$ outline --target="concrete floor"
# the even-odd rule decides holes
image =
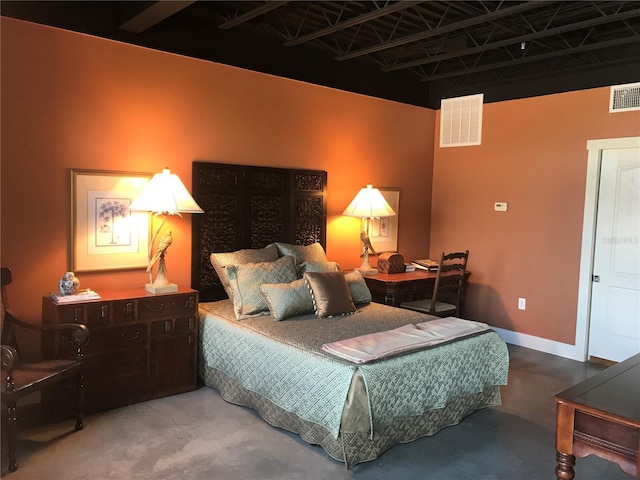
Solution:
[[[251,410],[225,403],[215,390],[203,386],[196,391],[87,416],[83,432],[71,433],[73,422],[22,429],[18,460],[20,466],[17,472],[7,474],[6,449],[2,453],[2,476],[12,480],[195,479],[235,480],[246,479],[357,479],[386,480],[390,479],[519,480],[554,479],[555,457],[554,443],[555,413],[554,394],[598,372],[604,367],[574,361],[510,345],[510,366],[509,385],[502,390],[503,406],[476,411],[456,426],[446,428],[435,435],[395,447],[374,461],[358,465],[348,472],[341,463],[332,460],[320,447],[308,445],[297,436],[269,426]],[[576,460],[576,480],[620,480],[629,478],[616,465],[593,456]]]

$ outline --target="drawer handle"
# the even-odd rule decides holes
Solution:
[[[186,309],[192,307],[193,307],[193,300],[191,296],[190,298],[186,299],[183,306],[179,306],[175,304],[177,303],[173,302],[173,308],[180,309]]]
[[[140,357],[138,356],[133,360],[134,361],[128,362],[123,359],[120,360],[120,364],[123,366],[128,367],[132,367],[138,364],[140,360]]]
[[[152,309],[150,304],[147,304],[146,307],[148,311],[153,312],[158,312],[163,310],[164,308],[164,303],[160,303],[160,306],[156,309]]]
[[[132,337],[127,337],[123,332],[120,337],[126,341],[133,341],[139,338],[140,336],[140,331],[137,331],[135,335]]]

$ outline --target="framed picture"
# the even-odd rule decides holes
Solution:
[[[91,170],[71,170],[71,208],[72,230],[71,250],[72,254],[72,272],[83,272],[147,268],[149,237],[151,227],[148,212],[131,212],[128,207],[150,180],[152,174]]]
[[[375,218],[371,227],[370,239],[374,249],[379,253],[392,251],[397,252],[398,223],[399,211],[399,197],[400,191],[396,188],[379,188],[379,190],[386,200],[396,213],[395,216]]]

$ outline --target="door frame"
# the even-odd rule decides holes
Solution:
[[[628,148],[640,148],[640,137],[616,138],[592,140],[587,141],[588,154],[582,238],[578,290],[578,297],[575,344],[575,358],[584,362],[588,359],[588,346],[591,308],[592,279],[596,236],[596,224],[602,156],[602,150]]]

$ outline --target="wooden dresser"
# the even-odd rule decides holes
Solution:
[[[120,291],[100,291],[101,299],[69,304],[59,304],[43,296],[43,324],[68,323],[83,323],[90,329],[90,339],[84,350],[87,367],[85,377],[85,412],[90,413],[196,389],[198,342],[198,291],[182,287],[175,293],[152,295],[140,288]],[[73,414],[75,389],[66,385],[43,392],[43,406],[48,417],[55,419],[68,417]],[[47,358],[72,358],[75,354],[65,334],[43,336],[43,355]]]

